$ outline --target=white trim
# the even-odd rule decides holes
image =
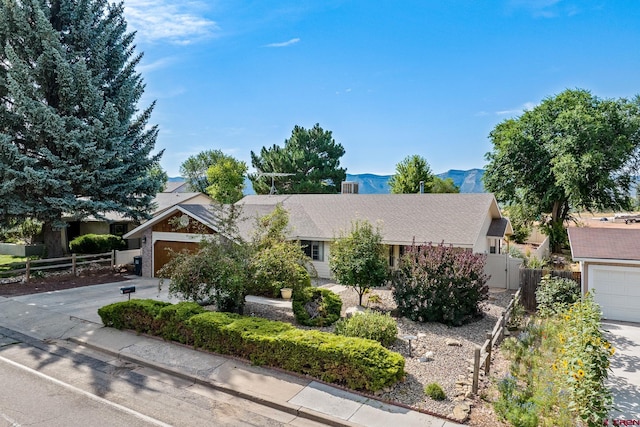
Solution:
[[[139,237],[137,234],[141,232],[147,228],[152,226],[163,220],[168,217],[175,212],[178,211],[183,213],[213,230],[216,231],[212,226],[207,223],[207,221],[199,217],[186,209],[185,209],[178,205],[176,205],[166,210],[159,215],[145,222],[129,232],[122,236],[123,239],[127,239],[132,238]]]
[[[613,259],[591,258],[573,258],[574,261],[603,264],[621,264],[636,265],[640,265],[640,260],[635,260]]]
[[[185,242],[189,242],[198,243],[207,237],[211,237],[215,235],[201,234],[178,233],[172,232],[152,232],[152,244],[154,244],[158,241]]]

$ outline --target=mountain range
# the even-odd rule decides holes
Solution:
[[[436,175],[442,179],[451,178],[455,185],[459,187],[461,193],[481,193],[485,192],[482,179],[485,170],[479,169],[472,169],[470,170],[452,170]],[[358,182],[359,193],[364,194],[385,194],[390,192],[388,182],[392,175],[358,174],[347,174],[347,181]]]
[[[485,192],[482,181],[482,177],[484,173],[484,169],[473,169],[469,170],[452,170],[436,175],[443,179],[451,178],[455,185],[459,187],[461,193],[481,193]],[[386,194],[390,192],[388,183],[389,179],[392,175],[378,175],[365,173],[363,174],[347,174],[346,181],[358,183],[358,192],[361,194]],[[252,187],[251,182],[248,178],[245,178],[245,195],[255,194]],[[183,177],[171,177],[168,181],[177,182],[184,181]]]

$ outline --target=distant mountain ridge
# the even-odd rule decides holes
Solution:
[[[451,178],[456,186],[460,188],[460,193],[483,193],[485,190],[482,181],[482,177],[484,173],[484,169],[473,169],[469,170],[452,170],[436,175],[442,179]],[[364,194],[385,194],[390,193],[388,182],[392,175],[358,174],[347,174],[347,181],[358,182],[359,193]]]
[[[485,190],[482,181],[482,177],[484,173],[484,169],[473,169],[469,170],[452,170],[436,175],[443,179],[451,178],[455,185],[459,187],[461,193],[483,193]],[[347,174],[346,180],[352,182],[358,182],[359,194],[387,194],[391,192],[388,184],[389,178],[393,175],[378,175],[365,173],[363,174]],[[251,195],[255,194],[252,187],[251,181],[245,177],[245,195]],[[178,182],[185,181],[183,177],[170,177],[169,182]]]

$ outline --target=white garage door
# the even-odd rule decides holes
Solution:
[[[619,267],[599,265],[589,265],[588,282],[588,287],[595,290],[595,300],[600,306],[602,310],[604,318],[611,320],[627,321],[640,323],[640,268],[630,267]]]

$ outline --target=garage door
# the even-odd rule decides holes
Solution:
[[[157,240],[154,244],[153,250],[154,254],[154,263],[153,267],[154,271],[154,277],[156,277],[158,270],[168,262],[171,258],[171,253],[168,249],[178,252],[186,249],[190,252],[196,252],[199,248],[199,243],[191,242],[178,242]]]
[[[640,268],[630,267],[620,267],[597,265],[589,265],[588,284],[589,289],[595,289],[595,294],[594,299],[600,306],[602,310],[604,318],[611,320],[627,321],[640,323]]]

